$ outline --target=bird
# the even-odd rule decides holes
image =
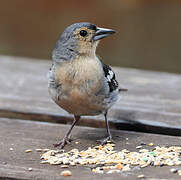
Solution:
[[[106,126],[108,136],[100,142],[103,144],[106,144],[108,140],[112,141],[112,136],[111,134],[107,117],[108,110],[119,100],[119,92],[127,89],[120,89],[114,73],[110,66],[107,65],[102,62],[101,61],[96,54],[96,49],[98,44],[100,40],[116,32],[113,29],[101,28],[91,23],[87,22],[79,22],[71,25],[67,27],[61,35],[56,44],[56,46],[52,53],[53,62],[48,74],[48,90],[51,97],[55,103],[70,114],[74,115],[74,120],[71,126],[63,138],[60,142],[54,145],[55,147],[60,146],[61,150],[67,144],[69,144],[71,140],[71,132],[76,123],[79,121],[82,116],[92,116],[102,114],[104,115]]]

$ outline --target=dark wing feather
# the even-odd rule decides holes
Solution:
[[[102,64],[105,77],[107,80],[107,81],[110,91],[111,92],[117,89],[118,87],[119,86],[115,76],[115,74],[112,70],[111,67],[103,63]]]

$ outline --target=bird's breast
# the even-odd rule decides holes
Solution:
[[[78,60],[70,63],[66,63],[57,67],[56,74],[56,80],[61,86],[61,87],[58,93],[58,98],[56,103],[64,109],[70,113],[80,115],[85,114],[89,115],[90,114],[97,114],[101,113],[102,108],[102,104],[101,104],[104,98],[102,95],[97,96],[97,94],[103,86],[103,73],[102,68],[100,63],[95,60],[83,59],[79,60],[81,59]]]
[[[76,89],[82,93],[96,93],[101,87],[102,86],[103,72],[100,62],[97,60],[89,58],[80,58],[67,63],[65,63],[57,67],[56,74],[56,81],[60,84],[62,85],[62,90],[66,93],[74,91]]]

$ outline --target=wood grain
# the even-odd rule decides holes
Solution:
[[[181,135],[181,75],[157,72],[153,72],[133,69],[119,68],[114,68],[118,80],[121,87],[128,88],[128,92],[122,92],[121,100],[109,111],[108,117],[111,122],[111,128],[132,130],[155,133],[169,134],[174,135]],[[36,60],[24,58],[4,56],[0,56],[0,80],[1,84],[0,93],[0,116],[4,117],[25,119],[56,122],[63,123],[70,123],[72,120],[72,116],[67,113],[56,105],[51,99],[48,94],[47,87],[47,73],[51,63],[50,61]],[[94,117],[84,117],[79,125],[98,127],[105,127],[103,120],[103,116],[96,116]]]
[[[60,175],[63,169],[59,165],[55,166],[55,165],[40,164],[40,153],[35,150],[37,148],[45,148],[54,149],[52,144],[58,141],[59,138],[63,137],[65,131],[69,128],[68,125],[34,122],[15,119],[0,118],[0,179],[13,180],[29,180],[33,179],[46,180],[52,180],[67,179]],[[72,172],[72,176],[68,178],[69,179],[91,180],[93,179],[97,180],[101,178],[106,180],[113,179],[122,179],[128,180],[137,179],[136,177],[141,174],[144,174],[147,179],[180,179],[179,176],[170,172],[171,167],[150,167],[132,170],[128,173],[102,174],[96,174],[92,173],[90,167],[75,166],[69,168]],[[162,135],[156,135],[145,133],[140,133],[124,131],[112,130],[113,137],[116,143],[116,150],[126,149],[125,148],[131,151],[137,151],[136,146],[143,142],[147,144],[151,142],[155,145],[180,145],[180,138]],[[73,130],[72,134],[74,141],[65,147],[66,151],[76,147],[80,150],[86,149],[93,145],[97,145],[96,140],[100,139],[106,136],[106,132],[105,129],[97,128],[80,127],[76,126]],[[25,149],[32,149],[32,152],[25,153]],[[75,140],[79,142],[79,144],[75,144]],[[32,171],[28,171],[28,168],[32,168]],[[145,146],[145,148],[149,148],[149,146]]]

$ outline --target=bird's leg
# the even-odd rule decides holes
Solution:
[[[103,145],[107,143],[108,139],[109,140],[113,142],[112,137],[109,126],[109,123],[107,117],[107,110],[104,114],[106,126],[106,130],[107,130],[108,137],[102,140],[101,141],[102,146]]]
[[[79,121],[80,117],[81,116],[74,116],[74,120],[70,128],[67,132],[64,137],[59,143],[53,145],[56,147],[60,146],[60,149],[64,148],[65,145],[70,143],[70,135],[73,128],[78,121]]]

